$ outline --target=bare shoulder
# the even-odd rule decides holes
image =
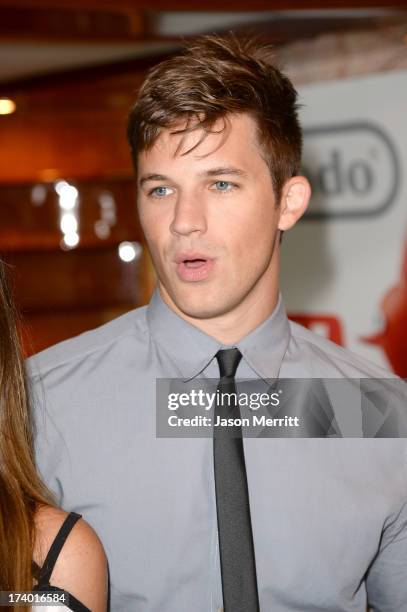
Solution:
[[[93,529],[85,520],[79,519],[70,532],[61,550],[52,573],[50,583],[67,591],[79,600],[93,612],[105,612],[107,597],[107,562],[102,543]],[[40,567],[45,559],[47,553],[60,528],[68,515],[65,511],[47,506],[38,510],[35,521],[37,534],[34,552],[34,559]]]

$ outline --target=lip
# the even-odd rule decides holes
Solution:
[[[209,257],[204,253],[188,251],[189,252],[183,252],[177,255],[175,259],[177,274],[180,280],[188,282],[196,282],[206,280],[209,276],[215,264],[215,259]],[[202,260],[202,262],[197,264],[193,267],[189,267],[186,262],[193,260]]]

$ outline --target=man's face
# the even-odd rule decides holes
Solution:
[[[261,155],[255,132],[256,124],[248,114],[228,115],[229,124],[226,140],[224,134],[210,134],[192,151],[181,157],[182,152],[189,150],[202,136],[201,128],[185,135],[171,135],[169,129],[163,131],[150,151],[140,153],[138,163],[138,204],[140,219],[158,277],[160,289],[166,301],[171,300],[180,311],[191,317],[205,319],[223,315],[237,307],[263,284],[266,296],[276,272],[275,258],[280,212],[276,204],[270,172]],[[178,155],[173,155],[182,137],[186,138]],[[223,121],[214,126],[214,130],[223,127]]]

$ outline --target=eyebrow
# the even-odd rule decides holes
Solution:
[[[228,175],[237,176],[243,178],[247,177],[247,173],[243,170],[236,167],[231,166],[229,167],[217,167],[206,170],[198,174],[198,176],[203,177],[211,177],[224,175]],[[162,181],[171,180],[170,178],[164,175],[160,174],[152,174],[154,173],[142,176],[139,181],[139,186],[142,187],[146,182],[151,181]]]

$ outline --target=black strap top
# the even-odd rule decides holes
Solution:
[[[45,591],[50,592],[64,592],[64,590],[56,586],[50,585],[50,578],[59,554],[70,532],[75,524],[82,516],[74,512],[69,513],[52,543],[41,569],[34,561],[32,562],[33,574],[38,583],[33,589],[33,591],[41,592]],[[65,592],[69,597],[69,604],[65,606],[74,612],[92,612],[71,594],[66,591]]]

